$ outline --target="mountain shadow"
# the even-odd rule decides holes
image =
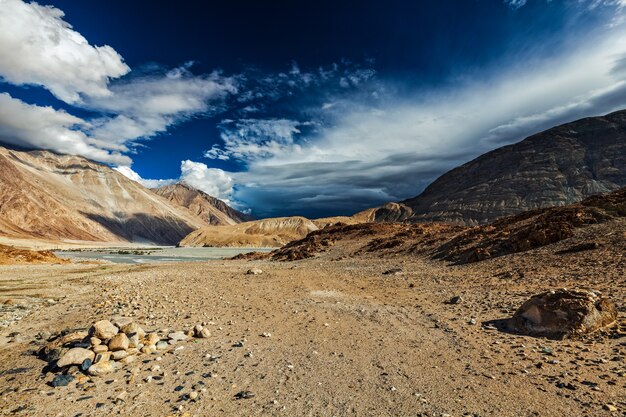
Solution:
[[[150,242],[158,245],[173,246],[177,244],[181,240],[195,229],[185,222],[179,219],[172,217],[163,217],[155,216],[143,213],[137,213],[125,218],[116,218],[108,217],[92,213],[80,212],[86,217],[98,223],[117,236],[132,242]]]

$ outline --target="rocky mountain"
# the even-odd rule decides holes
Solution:
[[[252,217],[238,211],[232,208],[222,201],[190,186],[182,183],[160,187],[152,190],[175,205],[184,207],[190,211],[196,216],[202,219],[209,225],[232,225],[243,222],[253,220]]]
[[[191,233],[180,242],[180,246],[205,247],[277,247],[302,238],[312,231],[319,230],[317,226],[311,221],[303,217],[297,217],[272,218],[247,222],[234,225],[222,226],[210,226],[199,229]]]
[[[123,242],[128,241],[171,245],[178,243],[182,238],[205,223],[186,209],[175,206],[165,199],[108,167],[77,156],[60,155],[45,151],[17,151],[0,147],[0,236],[18,239],[31,239],[53,241],[75,241]]]
[[[520,213],[528,210],[552,206],[561,206],[577,202],[591,195],[607,192],[626,186],[626,111],[620,111],[601,117],[591,117],[562,125],[532,136],[518,143],[496,149],[444,174],[430,185],[419,196],[402,202],[406,207],[405,213],[397,219],[424,222],[440,221],[473,225],[487,223],[501,217]]]

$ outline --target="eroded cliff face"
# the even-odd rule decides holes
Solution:
[[[42,239],[54,241],[79,240],[83,241],[118,242],[129,241],[173,245],[189,233],[205,224],[190,213],[171,204],[163,198],[108,167],[77,156],[60,155],[45,151],[23,152],[0,148],[0,235],[21,239]]]
[[[552,206],[561,206],[577,202],[591,195],[612,191],[626,185],[626,110],[599,117],[587,118],[550,129],[530,137],[516,144],[499,148],[448,172],[435,181],[421,195],[403,202],[414,211],[408,219],[421,222],[440,221],[473,225],[487,223],[500,217],[517,214],[527,210]]]
[[[204,221],[209,225],[232,225],[247,221],[253,220],[251,217],[232,208],[222,201],[190,186],[182,183],[179,183],[153,189],[155,193],[165,198],[173,204],[185,208]]]

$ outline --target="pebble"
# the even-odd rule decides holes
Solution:
[[[250,391],[241,391],[236,394],[235,393],[235,398],[239,400],[244,399],[249,399],[255,397],[255,394]]]
[[[60,387],[67,386],[70,382],[74,380],[74,377],[70,375],[64,375],[60,374],[62,375],[56,375],[53,379],[51,383],[52,387]]]
[[[149,333],[145,339],[145,344],[148,345],[155,345],[161,340],[158,334],[156,333]]]
[[[122,391],[115,397],[115,401],[116,403],[120,403],[125,402],[128,395],[127,391]]]
[[[251,268],[245,273],[248,275],[259,275],[263,273],[263,271],[261,269],[257,268]]]
[[[92,364],[93,364],[93,360],[88,358],[82,362],[81,367],[80,367],[83,372],[87,371]]]
[[[615,406],[611,404],[605,404],[603,408],[608,411],[613,412],[619,411],[617,410],[619,409]]]
[[[111,359],[116,360],[114,361],[119,361],[129,356],[129,354],[127,351],[123,350],[119,350],[111,353]]]
[[[169,333],[168,336],[169,339],[176,342],[180,341],[184,341],[188,339],[188,337],[183,331],[179,331],[177,332]]]
[[[191,391],[188,396],[190,400],[195,401],[198,397],[199,396],[198,392],[194,391]]]
[[[450,304],[459,304],[463,302],[465,300],[460,296],[453,296],[449,301]]]
[[[160,341],[158,342],[157,342],[155,347],[156,347],[157,350],[164,350],[168,348],[168,343],[165,341]]]
[[[96,337],[103,340],[107,340],[118,334],[119,330],[114,324],[107,320],[99,320],[92,326],[91,333]]]

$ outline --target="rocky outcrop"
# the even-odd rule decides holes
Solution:
[[[227,226],[213,226],[205,227],[191,233],[180,242],[179,246],[212,247],[278,247],[295,240],[301,239],[312,231],[318,230],[317,226],[311,221],[303,217],[297,217],[272,218],[248,222]]]
[[[0,236],[18,239],[30,239],[52,241],[76,241],[122,242],[127,241],[162,244],[177,244],[185,235],[206,224],[187,210],[173,205],[166,200],[107,166],[76,156],[60,155],[45,151],[24,152],[0,148]]]
[[[505,217],[487,225],[471,228],[459,234],[440,247],[436,256],[459,264],[479,261],[504,255],[526,251],[558,242],[573,236],[576,229],[589,225],[606,222],[612,219],[626,217],[626,188],[608,194],[591,197],[579,203],[563,207],[556,207],[534,210],[514,216]]]
[[[59,264],[68,263],[69,261],[59,258],[50,251],[35,251],[15,248],[10,246],[0,245],[0,265],[19,264],[49,263],[54,264]]]
[[[413,210],[410,221],[419,222],[448,222],[472,225],[487,223],[504,216],[513,215],[532,209],[572,204],[592,195],[611,191],[626,186],[626,111],[621,111],[602,117],[587,118],[553,128],[530,137],[516,144],[496,149],[444,174],[429,186],[419,196],[402,202]]]
[[[188,210],[195,216],[203,220],[207,225],[232,225],[253,220],[252,217],[238,211],[232,208],[222,201],[190,186],[183,183],[179,183],[171,185],[165,186],[151,190],[157,194],[165,198],[173,204],[177,206],[183,207]]]
[[[520,307],[509,322],[509,327],[519,333],[535,336],[542,336],[559,339],[577,337],[594,332],[615,323],[617,319],[617,313],[615,305],[609,299],[594,291],[579,289],[574,290],[561,289],[554,291],[550,291],[533,296]]]

